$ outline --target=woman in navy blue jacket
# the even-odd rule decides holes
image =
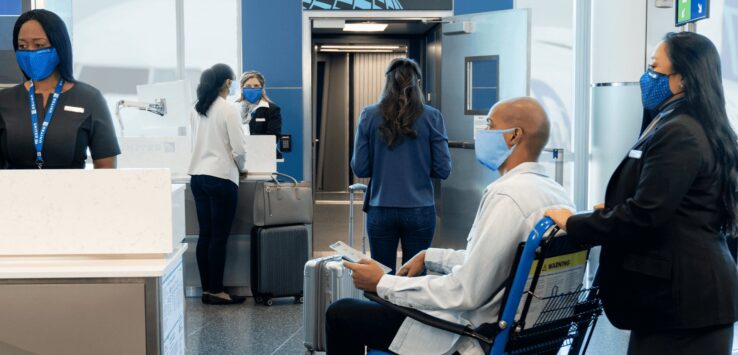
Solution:
[[[432,178],[447,179],[451,170],[450,153],[448,149],[448,139],[442,115],[438,110],[423,104],[420,82],[421,74],[419,66],[412,59],[398,58],[391,62],[385,74],[386,83],[379,103],[365,107],[361,112],[351,164],[355,176],[371,178],[365,197],[364,210],[367,214],[367,226],[372,258],[395,271],[397,243],[402,242],[403,264],[419,252],[430,247],[435,230],[436,219]]]

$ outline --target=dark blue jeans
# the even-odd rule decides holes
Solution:
[[[434,206],[411,208],[377,207],[369,206],[367,214],[367,231],[369,239],[372,259],[373,259],[391,268],[394,275],[396,268],[396,253],[399,241],[402,246],[402,264],[406,262],[419,252],[430,247],[435,231],[436,218]]]
[[[372,349],[387,352],[389,347],[406,317],[397,311],[371,301],[343,298],[331,304],[328,308],[326,314],[326,335],[327,355],[362,355],[366,353],[365,348],[367,346]]]
[[[206,175],[193,175],[190,184],[195,201],[200,232],[196,250],[197,261],[203,292],[219,293],[224,291],[223,278],[225,264],[226,246],[235,214],[238,196],[238,186],[229,180]]]

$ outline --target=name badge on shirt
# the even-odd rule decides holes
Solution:
[[[255,120],[254,118],[255,122],[264,122],[267,120],[264,118],[255,118]]]
[[[641,150],[637,150],[633,149],[635,150],[630,150],[629,155],[628,153],[629,158],[640,159],[642,156],[642,152]]]
[[[69,112],[84,113],[84,108],[80,107],[70,106],[66,106],[65,105],[64,110]]]

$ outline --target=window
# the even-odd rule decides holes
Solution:
[[[499,100],[499,56],[465,57],[465,115],[486,115],[491,107]]]

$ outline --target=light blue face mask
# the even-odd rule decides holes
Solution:
[[[493,171],[497,171],[511,154],[515,146],[508,148],[503,135],[505,133],[513,132],[515,128],[503,130],[485,130],[477,132],[477,136],[475,142],[475,154],[479,162],[486,167]]]
[[[242,91],[243,97],[249,102],[253,104],[255,104],[259,102],[262,96],[262,88],[243,88]]]
[[[56,48],[50,47],[31,51],[29,50],[17,50],[15,54],[17,62],[22,71],[32,80],[37,81],[45,79],[51,75],[57,67],[60,61]]]

